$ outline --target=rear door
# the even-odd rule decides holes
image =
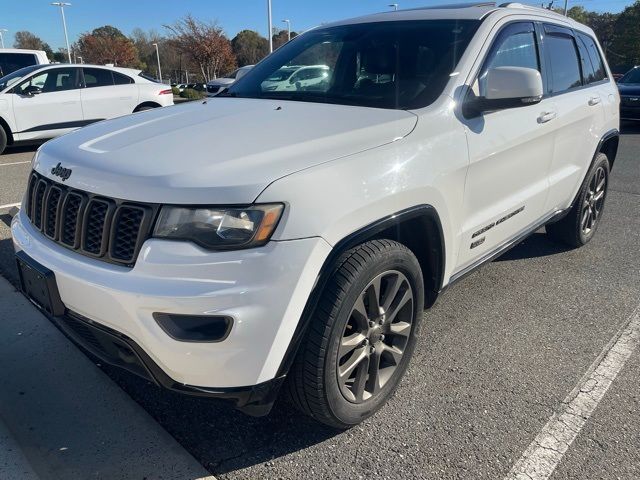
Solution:
[[[21,140],[52,137],[85,125],[81,104],[79,84],[79,68],[73,67],[61,67],[48,69],[35,74],[12,89],[13,97],[13,105],[18,137]]]
[[[548,120],[553,116],[553,108],[548,99],[544,98],[541,103],[489,112],[466,121],[470,163],[464,192],[464,220],[462,228],[462,241],[458,263],[459,269],[464,269],[534,224],[545,214],[545,203],[548,190],[548,171],[553,152],[554,128]],[[537,69],[543,73],[538,40],[533,22],[512,22],[502,26],[495,36],[475,80],[472,84],[472,89],[477,96],[485,96],[484,79],[489,69],[504,66],[513,66]]]
[[[602,72],[597,73],[597,77],[585,46],[576,36],[572,30],[562,26],[543,24],[543,44],[548,72],[548,87],[556,116],[553,121],[555,145],[549,176],[550,185],[546,208],[550,210],[568,207],[579,187],[591,162],[596,148],[602,134],[601,127],[604,123],[605,117],[603,102],[608,100],[599,86],[602,79]]]
[[[105,68],[83,67],[83,85],[81,96],[85,118],[89,121],[95,121],[112,118],[132,113],[137,105],[138,91],[132,78]]]

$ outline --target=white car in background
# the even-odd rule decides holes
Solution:
[[[6,76],[15,71],[28,66],[43,64],[49,64],[50,62],[45,52],[41,50],[33,50],[9,48],[0,48],[0,77]]]
[[[285,66],[277,71],[264,81],[261,85],[264,91],[293,91],[304,90],[330,80],[330,68],[325,65],[310,65],[308,66]]]
[[[0,153],[9,145],[20,142],[53,138],[91,123],[153,108],[173,105],[173,96],[170,86],[154,82],[141,76],[141,70],[124,68],[87,65],[71,65],[51,64],[26,67],[0,78]]]
[[[226,88],[230,86],[240,79],[254,67],[254,65],[247,65],[237,69],[233,72],[227,76],[215,79],[211,81],[206,84],[207,94],[208,97],[212,97],[217,95]]]

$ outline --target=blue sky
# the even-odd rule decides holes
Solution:
[[[114,25],[128,35],[136,26],[146,30],[155,29],[164,34],[164,26],[189,13],[202,20],[217,20],[231,38],[244,28],[256,30],[266,36],[266,0],[65,0],[73,4],[65,10],[70,40],[75,41],[80,34],[106,24]],[[284,26],[281,19],[291,18],[293,30],[304,30],[324,22],[390,9],[387,4],[398,2],[401,8],[412,8],[420,6],[457,2],[453,0],[272,0],[274,26]],[[0,15],[0,27],[10,30],[5,35],[5,46],[12,46],[14,32],[27,29],[39,36],[55,50],[64,45],[59,9],[50,5],[50,0],[1,0]],[[618,12],[634,0],[570,0],[570,5],[583,5],[587,10]],[[556,5],[562,5],[564,0],[556,0]]]

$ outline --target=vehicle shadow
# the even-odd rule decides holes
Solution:
[[[18,276],[17,269],[14,257],[14,250],[11,238],[0,239],[0,274],[12,284],[17,287],[19,281]],[[4,222],[6,217],[10,215],[0,215],[0,219]],[[8,220],[10,223],[10,218]]]
[[[621,130],[621,134],[640,134],[640,121],[622,121],[620,126]]]
[[[298,412],[285,400],[279,399],[269,416],[256,418],[241,413],[225,402],[186,396],[161,389],[127,372],[107,366],[102,369],[115,381],[207,469],[215,475],[227,473],[269,461],[306,448],[324,441],[341,433],[325,426]]]
[[[10,145],[6,147],[5,154],[15,154],[22,153],[35,152],[39,147],[45,143],[45,141],[33,141],[35,142],[23,143],[16,145]]]
[[[568,246],[550,239],[543,231],[538,231],[530,236],[520,243],[493,261],[499,262],[519,260],[542,257],[554,255],[566,252],[572,249]]]

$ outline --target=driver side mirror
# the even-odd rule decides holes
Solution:
[[[504,67],[492,68],[488,71],[484,80],[485,86],[485,96],[479,97],[472,96],[466,100],[462,110],[466,118],[472,118],[486,112],[532,105],[540,102],[543,95],[543,87],[542,80],[539,70],[523,67]]]
[[[42,93],[41,92],[41,88],[37,86],[33,85],[30,85],[22,90],[22,94],[29,97],[33,97],[34,95]]]

